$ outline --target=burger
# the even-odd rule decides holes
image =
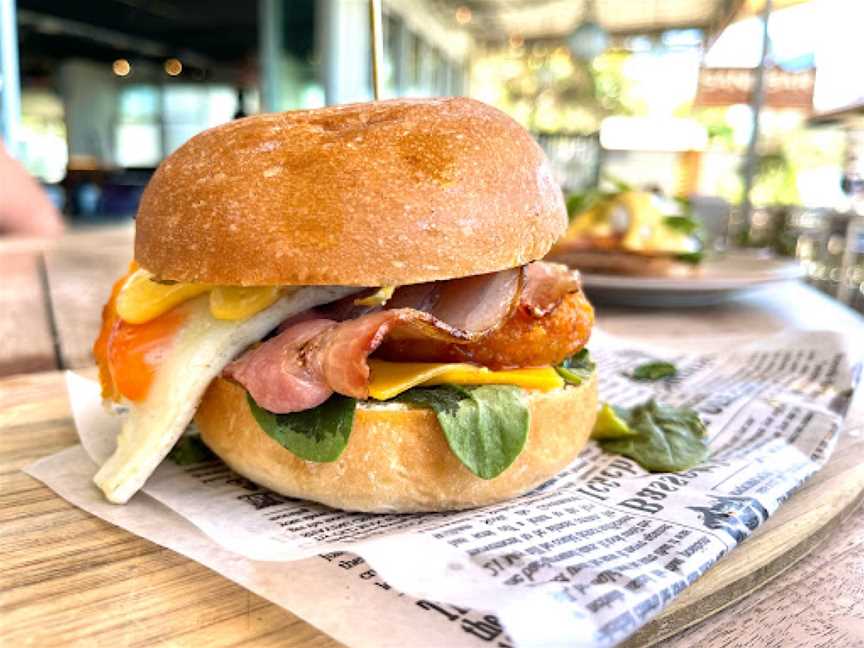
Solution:
[[[665,200],[654,192],[636,191],[620,183],[617,191],[605,192],[594,190],[571,196],[568,205],[571,221],[564,236],[556,243],[549,255],[549,260],[561,262],[588,273],[660,277],[687,277],[699,274],[702,257],[702,244],[698,234],[699,227],[685,203]]]
[[[94,348],[104,399],[126,411],[115,452],[93,478],[110,502],[126,503],[177,445],[196,438],[238,473],[278,493],[347,510],[374,512],[441,511],[476,507],[518,496],[550,479],[574,459],[588,439],[597,412],[595,372],[585,349],[595,318],[574,271],[541,260],[568,226],[564,201],[545,156],[526,131],[501,112],[471,99],[392,100],[251,117],[219,126],[194,137],[163,161],[145,190],[137,216],[134,261],[114,286]]]

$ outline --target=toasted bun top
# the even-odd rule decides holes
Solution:
[[[334,284],[372,286],[414,283],[498,271],[542,258],[566,228],[567,218],[561,193],[542,150],[522,127],[497,109],[467,98],[396,100],[249,117],[205,131],[188,141],[162,163],[145,190],[138,213],[135,252],[139,264],[162,279],[237,285],[317,285]]]

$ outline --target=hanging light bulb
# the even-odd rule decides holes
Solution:
[[[608,33],[596,21],[594,17],[594,7],[593,0],[585,0],[585,19],[567,39],[567,43],[574,56],[581,59],[590,60],[602,53],[606,49],[608,42]]]
[[[182,73],[183,68],[182,63],[179,59],[175,58],[169,58],[164,62],[163,66],[164,72],[170,76],[177,76]]]
[[[112,71],[116,76],[125,77],[129,75],[132,69],[131,65],[127,59],[120,58],[114,61],[112,65]]]
[[[466,6],[461,6],[456,9],[455,16],[457,22],[461,25],[466,25],[472,21],[472,12],[470,8]]]

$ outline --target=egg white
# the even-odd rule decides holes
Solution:
[[[333,301],[361,290],[354,287],[326,286],[300,288],[281,298],[270,307],[243,321],[216,320],[210,313],[208,296],[203,295],[178,307],[187,310],[185,319],[174,339],[170,349],[160,363],[147,397],[143,400],[132,404],[118,439],[117,450],[95,475],[94,480],[110,502],[125,503],[138,491],[175,444],[191,421],[210,382],[221,373],[225,366],[251,344],[258,341],[285,319],[316,306]]]

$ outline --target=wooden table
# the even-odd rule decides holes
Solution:
[[[89,350],[98,331],[101,309],[116,278],[123,274],[132,256],[132,226],[126,225],[69,234],[58,240],[22,239],[0,240],[0,376],[43,370],[86,367],[94,364]]]
[[[94,645],[109,635],[113,645],[235,645],[332,646],[335,642],[293,616],[197,564],[73,508],[19,470],[36,459],[75,442],[68,429],[52,428],[50,423],[69,412],[65,398],[58,397],[58,373],[33,373],[0,380],[0,409],[22,423],[0,439],[0,535],[14,540],[0,545],[0,647],[8,630],[17,638],[42,635],[47,619],[69,644]],[[114,279],[124,271],[131,254],[131,229],[127,227],[69,235],[58,241],[0,241],[0,375],[91,366],[89,348],[98,328],[99,311]],[[806,558],[760,590],[666,642],[663,646],[712,648],[785,646],[864,647],[864,508],[852,516]],[[650,311],[599,307],[598,322],[607,332],[684,349],[699,349],[709,337],[730,336],[743,340],[793,327],[836,330],[864,342],[864,318],[820,293],[802,284],[790,284],[751,295],[728,305],[696,310]],[[858,393],[847,434],[864,437],[864,398]],[[87,538],[87,556],[64,553],[62,538],[71,534]],[[48,432],[36,439],[28,423],[36,420]],[[2,619],[14,613],[17,628],[4,630]],[[40,560],[32,560],[29,547],[39,546]],[[27,405],[39,396],[38,411]],[[124,627],[123,615],[136,621]]]

